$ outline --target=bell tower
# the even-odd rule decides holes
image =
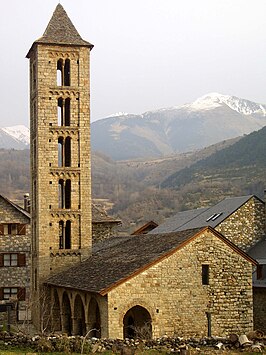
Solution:
[[[69,18],[61,4],[58,4],[42,37],[34,42],[27,55],[30,60],[30,108],[31,154],[32,246],[32,284],[33,300],[40,297],[40,290],[43,283],[49,276],[84,260],[90,255],[92,242],[91,221],[90,122],[90,54],[93,45],[82,39]]]

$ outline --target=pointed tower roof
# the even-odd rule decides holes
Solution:
[[[62,5],[59,3],[56,8],[52,16],[42,37],[35,41],[27,55],[29,58],[29,54],[34,44],[53,44],[66,45],[85,46],[93,48],[92,44],[82,39],[72,22],[68,16]]]

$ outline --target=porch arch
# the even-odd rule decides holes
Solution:
[[[152,336],[152,319],[150,314],[147,309],[139,305],[136,305],[129,309],[126,313],[123,319],[123,332],[124,338],[137,338],[150,339]]]
[[[70,335],[72,332],[72,323],[71,310],[71,306],[69,298],[67,293],[66,290],[63,294],[62,301],[62,331]]]
[[[75,298],[74,307],[74,314],[73,335],[84,335],[86,334],[86,330],[85,315],[84,306],[80,295],[78,293]]]
[[[93,297],[92,297],[89,304],[88,311],[88,325],[89,337],[94,337],[101,338],[101,320],[100,309],[97,300]]]
[[[53,331],[61,331],[62,327],[61,322],[61,314],[60,303],[58,293],[56,289],[54,289],[53,292],[53,298],[52,317],[52,323]]]

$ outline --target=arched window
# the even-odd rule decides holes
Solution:
[[[64,158],[65,167],[70,167],[71,165],[71,139],[70,137],[66,137],[65,142],[64,156],[65,160]]]
[[[64,165],[64,141],[63,137],[59,137],[58,140],[58,167],[63,167]]]
[[[70,126],[70,98],[66,98],[65,103],[65,115],[64,119],[65,117],[64,124],[66,126]]]
[[[59,181],[58,188],[58,194],[59,192],[58,200],[58,204],[60,209],[63,209],[64,207],[64,180],[60,179]]]
[[[64,122],[63,117],[64,117],[63,113],[64,109],[63,110],[64,104],[63,99],[61,98],[59,98],[58,101],[57,113],[58,117],[58,126],[63,126],[64,124]]]
[[[71,221],[66,221],[65,230],[65,249],[71,249]]]
[[[59,59],[57,62],[57,86],[70,86],[70,60],[68,59],[66,59],[64,63],[63,59]]]
[[[67,220],[69,221],[63,222],[65,221],[59,221],[59,249],[71,249],[71,221]]]
[[[62,86],[63,84],[63,60],[61,59],[60,58],[57,62],[57,86]]]
[[[64,86],[70,86],[70,60],[68,59],[65,60],[64,71]]]
[[[60,209],[70,209],[71,207],[71,180],[69,179],[65,181],[62,179],[60,179],[58,183],[58,205]]]
[[[71,207],[71,181],[69,178],[67,181],[66,179],[65,188],[65,207],[66,209],[70,209]]]

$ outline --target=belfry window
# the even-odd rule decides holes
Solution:
[[[64,101],[64,99],[60,97],[58,100],[57,109],[57,114],[58,126],[70,126],[70,98],[66,98]]]
[[[58,167],[70,167],[71,165],[71,137],[66,137],[66,139],[62,138],[64,137],[59,137],[58,140]]]
[[[63,60],[61,59],[60,58],[57,62],[57,86],[62,86],[63,84]]]
[[[62,126],[64,125],[63,118],[63,99],[61,98],[59,98],[58,101],[57,114],[58,112],[58,126]]]
[[[67,58],[64,62],[63,59],[59,59],[57,62],[57,86],[70,86],[70,60],[68,59]]]
[[[71,221],[65,221],[67,222],[61,221],[59,223],[59,249],[71,249]]]
[[[70,86],[70,60],[68,59],[65,60],[64,71],[64,86]]]
[[[69,179],[65,181],[62,179],[60,179],[58,183],[58,205],[60,209],[70,209],[71,207],[71,180]]]

